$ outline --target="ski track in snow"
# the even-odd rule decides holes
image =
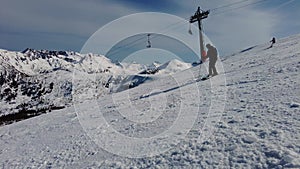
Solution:
[[[299,70],[300,66],[300,35],[280,40],[271,49],[265,50],[268,45],[259,45],[251,49],[222,59],[226,74],[227,99],[225,109],[222,113],[220,121],[213,122],[215,129],[210,138],[201,143],[198,139],[206,122],[211,118],[208,113],[211,99],[210,80],[197,82],[193,82],[194,77],[186,76],[183,72],[141,85],[135,88],[110,96],[106,96],[97,100],[98,110],[102,112],[108,123],[121,133],[128,136],[141,138],[158,134],[171,126],[177,115],[176,111],[183,101],[187,106],[188,110],[199,109],[198,117],[193,127],[185,138],[180,140],[179,144],[171,145],[171,149],[164,153],[152,157],[138,158],[128,158],[115,155],[102,149],[94,143],[81,126],[74,108],[93,108],[95,101],[88,101],[60,111],[56,111],[6,126],[0,127],[0,163],[2,168],[134,168],[300,168],[300,110],[299,106],[300,82]],[[196,86],[202,89],[199,100],[195,99],[195,92],[190,89]],[[192,72],[194,76],[199,76],[197,66],[185,72]],[[132,122],[144,120],[138,118],[139,112],[145,119],[145,124],[138,124]],[[122,115],[127,115],[129,120],[122,120]],[[127,103],[125,96],[129,96],[131,103]],[[167,103],[163,104],[164,97]],[[153,108],[150,103],[155,103]],[[172,77],[179,81],[175,82]],[[118,112],[114,111],[119,108]]]

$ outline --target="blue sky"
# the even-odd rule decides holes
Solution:
[[[187,0],[185,1],[179,0],[86,0],[2,0],[0,8],[0,48],[21,51],[28,47],[38,49],[61,50],[66,50],[79,51],[90,36],[100,28],[110,22],[123,16],[139,12],[160,12],[167,13],[188,19],[195,11],[199,5],[206,10],[232,3],[242,1],[240,0]],[[274,36],[279,38],[300,33],[300,0],[268,0],[267,1],[236,10],[230,11],[220,14],[224,10],[229,10],[232,8],[224,8],[219,10],[211,11],[209,18],[204,21],[204,29],[206,34],[215,44],[222,55],[230,54],[241,49],[258,44],[267,43]],[[250,0],[240,5],[242,5],[253,2],[260,0]]]

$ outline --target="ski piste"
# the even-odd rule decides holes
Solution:
[[[142,99],[157,95],[164,93],[168,93],[169,92],[180,88],[186,86],[202,81],[202,76],[199,75],[199,69],[201,69],[201,66],[197,65],[199,66],[195,66],[189,70],[194,75],[189,77],[187,75],[186,77],[188,78],[185,83],[181,84],[173,85],[175,86],[171,85],[170,84],[169,88],[159,90],[161,91],[152,92],[145,94],[142,95],[138,98],[136,99]],[[184,75],[184,72],[180,72],[183,73]],[[193,78],[196,77],[198,78]],[[206,74],[205,76],[207,76]]]
[[[160,94],[169,92],[180,88],[186,86],[190,85],[194,83],[198,83],[199,82],[208,80],[218,75],[212,76],[207,75],[203,75],[199,77],[191,80],[189,80],[185,83],[181,85],[176,85],[178,86],[171,87],[168,89],[167,89],[160,91],[153,92],[146,94],[141,95],[139,98],[138,98],[134,100],[148,98],[152,96],[158,95]]]
[[[209,120],[214,121],[215,113],[207,113],[211,104],[208,100],[218,94],[209,90],[214,82],[219,80],[224,73],[218,69],[219,75],[206,81],[195,83],[195,80],[208,73],[204,65],[200,72],[199,67],[192,67],[189,74],[176,73],[172,76],[179,82],[177,83],[170,78],[158,81],[157,86],[146,85],[151,88],[147,90],[142,86],[151,81],[126,91],[129,94],[116,95],[112,101],[112,94],[100,98],[96,104],[94,100],[88,100],[77,93],[76,97],[81,96],[79,100],[85,102],[75,104],[82,107],[82,113],[93,108],[97,111],[87,111],[91,113],[91,120],[86,123],[97,125],[94,130],[103,123],[93,122],[99,115],[104,114],[108,124],[124,135],[137,138],[147,138],[166,131],[178,115],[172,111],[182,106],[189,106],[181,112],[189,113],[192,108],[199,109],[198,118],[189,134],[170,150],[165,153],[147,158],[123,158],[103,150],[93,142],[83,129],[73,106],[8,125],[0,127],[0,153],[4,154],[0,158],[0,168],[127,168],[131,166],[135,168],[155,167],[160,168],[299,168],[300,164],[299,141],[299,111],[300,107],[299,94],[299,62],[300,34],[280,40],[271,50],[265,50],[269,45],[264,44],[242,53],[222,57],[222,62],[226,71],[226,82],[223,86],[227,88],[225,112],[221,112],[221,120],[210,126],[216,128],[209,139],[202,143],[197,138],[203,134],[202,126]],[[151,128],[143,128],[123,120],[117,113],[118,111],[129,114],[137,108],[145,115],[149,114],[159,121],[151,124]],[[146,99],[132,100],[150,92],[158,86],[161,91],[188,83],[194,83],[185,87]],[[46,77],[55,84],[61,84],[59,77],[68,78],[68,71],[58,70]],[[88,84],[91,89],[93,81],[88,79],[89,73],[84,73],[81,78],[85,78],[77,88],[82,89],[87,88],[81,84]],[[30,66],[26,70],[22,60],[9,60],[20,70],[31,72]],[[7,58],[17,57],[14,52],[2,52],[1,55]],[[167,110],[165,118],[156,118],[159,110]],[[41,65],[45,70],[47,63],[39,59],[37,66]],[[151,101],[154,109],[150,111],[144,108]],[[171,104],[163,104],[166,93]],[[81,90],[93,97],[95,91]],[[46,74],[42,72],[33,77],[33,82],[40,74],[43,78]],[[197,89],[199,89],[199,100],[194,97]],[[120,140],[120,145],[126,148],[124,140]],[[82,63],[88,69],[89,60]],[[135,116],[124,116],[130,118],[138,118],[142,116]],[[6,72],[15,73],[5,67]],[[113,138],[107,143],[118,141]],[[106,60],[101,59],[98,63],[102,63]],[[113,64],[105,64],[104,68]],[[121,108],[116,111],[116,105]],[[99,131],[99,137],[104,138]],[[186,97],[181,99],[181,94]],[[122,152],[120,147],[117,152]],[[187,104],[181,104],[183,100]],[[188,124],[180,123],[184,126]],[[182,135],[181,131],[178,136]],[[152,93],[160,91],[156,90]]]

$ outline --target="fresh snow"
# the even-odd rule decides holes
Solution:
[[[173,60],[172,60],[158,67],[159,73],[160,74],[173,74],[175,71],[175,73],[181,71],[185,70],[192,67],[193,66],[189,63],[185,63],[176,59],[175,59]]]
[[[148,75],[137,75],[148,69],[148,67],[137,63],[114,63],[104,56],[91,54],[80,54],[75,52],[55,51],[39,50],[27,49],[22,52],[16,52],[0,50],[0,83],[1,87],[0,92],[0,117],[12,114],[24,114],[21,116],[26,116],[26,114],[39,114],[48,112],[52,110],[59,109],[70,106],[74,103],[90,99],[96,99],[115,91],[120,91],[137,86],[141,83],[145,83],[143,79]],[[174,74],[183,68],[174,68],[171,70],[167,70],[168,74]],[[180,64],[187,64],[182,62],[176,61]]]
[[[2,168],[175,168],[300,168],[300,113],[299,109],[300,77],[299,73],[300,63],[300,34],[277,41],[273,48],[267,49],[269,44],[259,45],[221,59],[225,70],[220,69],[221,62],[217,63],[220,74],[206,81],[195,81],[196,78],[206,73],[207,65],[197,66],[171,75],[159,76],[151,75],[151,80],[130,89],[117,93],[108,93],[99,97],[95,86],[85,86],[95,81],[95,76],[92,71],[88,77],[89,70],[97,71],[96,68],[87,67],[88,60],[83,59],[84,67],[77,65],[73,67],[75,76],[71,77],[73,81],[72,102],[69,107],[8,125],[0,126],[0,162]],[[47,67],[47,63],[43,66],[32,66],[35,62],[28,61],[29,63],[16,70],[21,78],[25,74],[35,75]],[[3,63],[14,67],[19,63],[10,58],[22,59],[22,54],[5,51],[1,51],[1,57],[7,54],[11,57],[4,57],[11,60],[1,62],[1,70],[8,69]],[[60,78],[64,79],[64,71],[52,71],[51,79]],[[114,72],[127,72],[122,66],[111,65]],[[60,66],[69,69],[73,64],[60,61]],[[171,64],[170,70],[176,67],[178,60]],[[71,57],[77,62],[81,62],[79,57]],[[142,147],[143,143],[138,141],[143,141],[148,144]],[[149,152],[154,154],[148,158]],[[131,75],[123,73],[122,76]],[[141,156],[146,155],[141,158],[133,158]],[[226,81],[221,79],[226,76]],[[165,135],[167,130],[170,135]],[[220,111],[225,106],[224,111]],[[191,119],[196,121],[191,123]]]

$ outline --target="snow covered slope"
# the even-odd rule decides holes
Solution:
[[[259,45],[224,58],[222,62],[226,72],[226,84],[219,84],[224,87],[222,91],[216,90],[210,85],[219,81],[223,74],[206,81],[196,82],[194,78],[204,73],[204,65],[199,72],[199,66],[168,76],[163,77],[122,92],[100,97],[96,100],[89,100],[83,103],[76,103],[68,108],[39,116],[13,124],[0,127],[0,163],[3,168],[143,168],[300,168],[300,97],[300,77],[299,73],[300,65],[300,35],[279,40],[273,48],[267,49],[268,45]],[[127,138],[155,138],[157,135],[159,139],[155,140],[166,144],[154,146],[155,142],[141,149],[134,141],[130,142]],[[122,157],[127,153],[132,156],[147,152],[152,145],[153,157],[135,158]],[[226,103],[225,110],[217,113],[209,113],[214,107],[218,107]],[[109,136],[113,131],[104,127],[112,127],[121,134],[113,138]],[[210,107],[213,98],[220,98],[221,102]],[[168,138],[162,134],[169,129],[173,131]],[[178,128],[172,128],[177,122],[181,124]],[[191,118],[196,119],[195,123],[188,123]],[[189,118],[176,118],[182,115]],[[120,140],[124,134],[127,139]],[[226,97],[221,93],[226,90]],[[167,151],[156,154],[163,149]],[[183,132],[176,132],[179,128]],[[101,121],[103,116],[106,121]],[[25,76],[21,73],[17,76]],[[78,76],[78,82],[82,76]],[[204,135],[208,133],[212,135]]]
[[[13,52],[4,50],[0,50],[0,104],[0,125],[3,123],[9,123],[48,112],[52,110],[61,109],[69,106],[74,102],[81,102],[88,99],[95,99],[114,91],[118,91],[119,83],[126,79],[131,84],[131,80],[135,80],[134,76],[148,68],[143,65],[132,63],[113,63],[105,57],[100,55],[86,54],[81,54],[74,52],[40,50],[27,49],[22,52]],[[80,81],[77,81],[76,75],[80,77]],[[131,87],[139,85],[141,82],[131,86]],[[181,68],[177,70],[183,70]]]
[[[109,60],[102,56],[88,55],[82,55],[73,52],[55,51],[48,51],[44,50],[40,51],[29,49],[27,49],[21,53],[19,52],[13,52],[2,50],[0,52],[0,77],[1,81],[0,100],[0,109],[1,123],[11,122],[33,116],[48,112],[52,110],[61,109],[69,106],[72,102],[72,95],[82,95],[85,90],[77,91],[73,90],[72,76],[75,69],[87,75],[85,76],[88,82],[90,80],[89,76],[98,74],[103,78],[97,82],[100,87],[99,95],[108,93],[104,85],[111,76],[116,77],[122,75],[121,68],[111,63]],[[89,84],[85,84],[82,88],[90,88]]]

